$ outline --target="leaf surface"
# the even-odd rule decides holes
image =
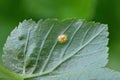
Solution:
[[[32,80],[84,80],[107,80],[111,79],[107,76],[104,76],[103,72],[112,76],[113,76],[111,80],[113,80],[118,77],[112,75],[119,75],[119,74],[113,71],[107,70],[104,68],[108,61],[107,56],[108,58],[108,46],[107,48],[108,41],[108,37],[107,39],[108,33],[107,29],[108,31],[107,25],[102,24],[93,22],[89,22],[82,20],[78,20],[74,19],[62,21],[56,20],[55,19],[51,20],[47,19],[48,20],[39,20],[37,23],[31,20],[26,20],[19,24],[20,25],[13,30],[8,38],[4,47],[3,61],[6,67],[13,72],[23,76],[23,79]],[[68,35],[67,36],[67,42],[63,43],[58,42],[57,37],[62,34]]]

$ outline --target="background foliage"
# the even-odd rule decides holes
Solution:
[[[2,48],[8,35],[13,28],[18,25],[18,23],[24,20],[25,19],[29,19],[31,18],[35,20],[39,20],[41,18],[56,18],[63,19],[77,17],[75,18],[80,18],[90,20],[94,20],[98,22],[104,23],[109,25],[109,30],[110,34],[109,39],[110,37],[109,44],[110,49],[109,54],[110,52],[109,58],[110,62],[109,60],[108,66],[116,70],[119,70],[120,72],[120,64],[119,60],[120,55],[120,51],[119,47],[120,43],[120,36],[119,38],[120,32],[120,11],[120,1],[118,0],[0,0],[0,57],[3,52],[2,53]],[[0,63],[2,66],[1,56],[0,58]]]

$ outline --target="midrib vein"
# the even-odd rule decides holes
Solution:
[[[55,66],[51,69],[45,72],[31,75],[32,76],[28,76],[24,77],[27,79],[28,78],[32,78],[42,76],[48,74],[52,72],[57,68],[63,63],[69,59],[76,54],[82,49],[86,46],[100,34],[105,28],[104,26],[101,30],[98,31],[100,32],[98,32],[84,44],[80,47],[74,51],[70,53],[74,53],[72,54],[70,54],[70,55],[66,57],[62,60]],[[50,54],[52,53],[57,43],[55,43],[52,49]],[[48,58],[48,60],[47,63],[49,60]],[[89,30],[88,29],[88,31],[89,31]],[[87,33],[86,32],[86,34],[87,34]],[[49,55],[49,56],[50,56],[51,55]]]

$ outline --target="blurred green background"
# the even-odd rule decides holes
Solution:
[[[109,56],[109,62],[107,66],[116,70],[120,71],[120,0],[0,0],[0,65],[2,65],[2,63],[1,56],[3,52],[2,49],[3,46],[7,37],[12,29],[17,26],[19,22],[23,21],[25,19],[31,19],[31,18],[36,21],[40,19],[41,18],[45,19],[46,18],[56,18],[61,19],[72,18],[74,17],[89,20],[95,20],[93,21],[104,23],[109,25],[109,33],[110,31],[109,39],[110,37],[109,44],[110,49],[109,51],[110,55]]]

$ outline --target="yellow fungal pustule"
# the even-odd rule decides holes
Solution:
[[[63,34],[58,36],[58,41],[61,43],[65,43],[67,40],[67,36]]]

